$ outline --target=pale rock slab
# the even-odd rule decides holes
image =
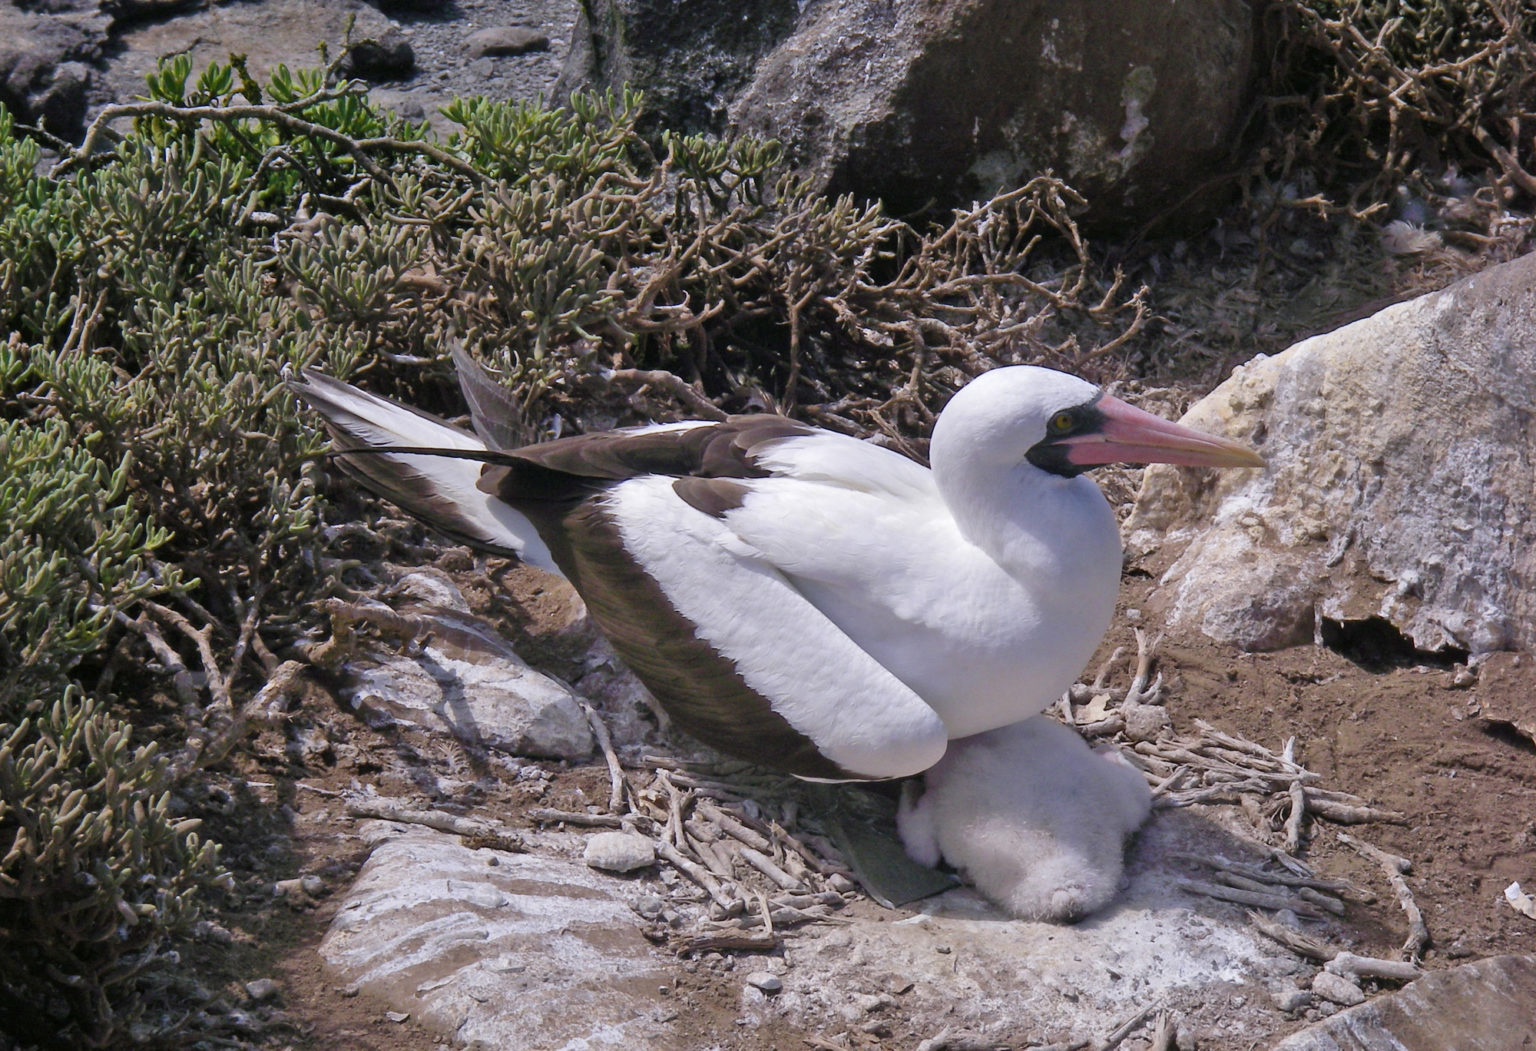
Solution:
[[[1256,934],[1241,908],[1185,894],[1177,882],[1191,873],[1181,854],[1245,856],[1246,845],[1200,815],[1173,809],[1156,814],[1137,839],[1124,892],[1109,908],[1076,925],[1009,920],[972,890],[957,889],[906,910],[848,909],[841,924],[811,924],[788,933],[782,954],[737,959],[738,1015],[714,1033],[719,1045],[689,1042],[703,1018],[675,996],[686,963],[644,941],[640,917],[690,907],[654,870],[618,877],[591,870],[576,858],[585,835],[532,833],[533,855],[467,849],[450,836],[376,821],[360,830],[375,849],[340,908],[319,952],[340,985],[355,985],[385,1010],[409,1015],[455,1042],[486,1049],[668,1049],[736,1045],[732,1036],[779,1022],[812,1034],[881,1021],[919,1033],[965,1032],[1004,1046],[1027,1046],[1103,1033],[1134,1012],[1160,1003],[1174,1013],[1196,1047],[1248,1047],[1255,1034],[1282,1032],[1296,1026],[1265,991],[1294,983],[1313,969]]]
[[[436,626],[427,643],[406,653],[378,650],[346,662],[342,670],[348,680],[342,696],[367,719],[408,722],[430,730],[446,730],[464,742],[517,755],[578,760],[591,754],[596,744],[576,696],[562,683],[529,667],[490,626],[469,615],[442,608],[429,615]]]
[[[566,1048],[660,1051],[677,1046],[665,1022],[657,1020],[655,992],[670,980],[666,960],[641,937],[632,908],[619,895],[623,884],[576,862],[542,856],[467,849],[450,835],[414,830],[379,844],[368,860],[320,946],[319,953],[340,984],[353,985],[463,1046],[501,1051]]]
[[[964,1033],[977,1046],[1067,1045],[1086,1036],[1105,1033],[1136,1010],[1156,1003],[1166,1006],[1192,1038],[1179,1046],[1249,1047],[1255,1035],[1280,1032],[1293,1025],[1265,991],[1311,970],[1254,931],[1242,908],[1188,895],[1177,883],[1193,874],[1183,855],[1245,857],[1250,848],[1202,816],[1181,810],[1162,810],[1142,829],[1130,853],[1126,886],[1108,907],[1075,925],[1010,919],[970,888],[959,888],[906,908],[856,920],[849,926],[814,925],[800,928],[786,943],[782,989],[770,998],[745,990],[741,1009],[749,1028],[777,1017],[829,1025],[865,1024],[879,993],[896,990],[896,1004],[888,1007],[919,1033]]]
[[[1475,653],[1536,646],[1536,343],[1536,256],[1527,256],[1243,366],[1183,418],[1190,426],[1250,441],[1269,462],[1264,470],[1195,471],[1159,465],[1149,468],[1126,530],[1132,552],[1158,550],[1156,564],[1171,565],[1161,577],[1160,599],[1172,624],[1195,627],[1214,639],[1261,651],[1313,640],[1321,618],[1344,622],[1383,617],[1423,650],[1459,649]]]
[[[1536,955],[1494,957],[1420,978],[1395,993],[1384,995],[1339,1013],[1277,1043],[1273,1051],[1411,1051],[1454,1048],[1458,1051],[1504,1051],[1522,1046],[1536,1028]]]

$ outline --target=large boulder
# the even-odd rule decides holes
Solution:
[[[1250,94],[1255,20],[1250,0],[1210,0],[1195,4],[1064,5],[1031,0],[929,0],[895,4],[880,0],[813,0],[800,6],[783,0],[723,5],[714,0],[658,5],[640,0],[595,0],[572,54],[582,56],[561,78],[566,91],[584,82],[641,87],[665,122],[716,131],[726,103],[733,128],[783,140],[825,189],[883,198],[897,212],[987,197],[1050,169],[1086,194],[1100,220],[1144,219],[1184,200],[1226,154]]]
[[[556,98],[565,98],[580,88],[602,88],[618,92],[629,86],[645,92],[648,119],[674,130],[719,132],[725,125],[728,104],[750,82],[756,63],[794,30],[801,5],[795,0],[760,0],[744,3],[733,0],[590,0],[582,3],[565,66],[555,88]]]
[[[1127,529],[1133,551],[1161,547],[1161,596],[1172,621],[1249,649],[1271,649],[1314,639],[1331,623],[1388,623],[1420,649],[1482,652],[1536,647],[1536,279],[1536,254],[1505,264],[1241,368],[1185,416],[1186,424],[1253,441],[1269,462],[1263,471],[1198,472],[1168,467],[1149,468]]]

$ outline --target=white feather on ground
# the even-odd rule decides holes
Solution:
[[[1150,814],[1150,792],[1142,775],[1111,756],[1094,753],[1077,733],[1043,715],[952,742],[943,759],[924,774],[925,792],[904,794],[897,825],[909,857],[930,867],[942,859],[966,875],[980,892],[1021,918],[1058,921],[1078,919],[1108,904],[1120,889],[1126,840]]]

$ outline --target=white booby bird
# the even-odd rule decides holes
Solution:
[[[476,435],[310,370],[291,385],[326,421],[344,466],[370,488],[452,537],[568,577],[618,652],[682,729],[722,751],[810,779],[887,779],[926,771],[943,757],[950,741],[1013,724],[1041,712],[1074,681],[1109,624],[1118,590],[1122,554],[1116,521],[1099,488],[1081,472],[1110,462],[1259,467],[1251,449],[1157,418],[1066,374],[1031,366],[1000,367],[971,381],[944,407],[931,436],[931,470],[892,450],[771,414],[630,428],[506,449],[508,394],[464,355],[456,356]]]

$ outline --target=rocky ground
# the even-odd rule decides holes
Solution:
[[[325,42],[334,52],[347,38],[349,21],[353,40],[369,37],[389,41],[392,57],[364,69],[374,88],[373,97],[413,120],[430,120],[442,134],[452,130],[437,109],[455,97],[482,96],[523,99],[548,98],[568,51],[578,5],[568,0],[458,0],[451,4],[393,5],[386,10],[354,0],[319,5],[298,0],[262,0],[218,5],[169,18],[133,24],[117,34],[91,95],[95,107],[143,93],[144,78],[162,54],[188,52],[196,69],[235,53],[247,55],[253,72],[262,76],[279,61],[293,67],[319,65],[316,43]]]
[[[1340,1009],[1310,989],[1317,966],[1255,935],[1242,906],[1193,896],[1179,882],[1212,880],[1197,856],[1263,860],[1257,837],[1277,838],[1280,813],[1213,804],[1160,810],[1132,850],[1127,895],[1107,912],[1073,928],[1010,922],[960,890],[934,902],[888,911],[856,894],[828,920],[783,932],[783,945],[768,952],[683,952],[691,921],[657,935],[645,901],[671,901],[692,886],[661,865],[624,877],[585,869],[578,860],[588,830],[538,826],[529,809],[601,810],[609,792],[604,763],[510,760],[407,723],[371,726],[314,673],[284,727],[266,732],[228,774],[227,824],[210,829],[227,843],[242,889],[218,939],[197,948],[210,985],[246,1002],[248,1025],[281,1047],[420,1048],[444,1039],[441,1011],[430,1005],[432,982],[413,971],[414,995],[382,999],[377,973],[360,983],[334,945],[322,963],[321,940],[355,893],[350,888],[372,846],[424,836],[433,865],[466,848],[460,838],[346,815],[347,801],[363,793],[438,812],[498,823],[524,835],[530,854],[502,856],[505,866],[543,858],[567,868],[517,877],[517,887],[562,878],[590,914],[617,900],[598,945],[615,982],[609,1000],[638,996],[650,1012],[644,1032],[627,1037],[632,1046],[769,1049],[798,1046],[914,1048],[950,1030],[951,1047],[1083,1046],[1073,1041],[1101,1039],[1144,1007],[1166,1008],[1181,1048],[1260,1048]],[[1504,903],[1505,885],[1536,879],[1536,747],[1507,720],[1528,708],[1531,672],[1513,657],[1490,662],[1474,675],[1457,663],[1417,659],[1369,638],[1248,656],[1194,637],[1164,639],[1156,657],[1175,733],[1194,734],[1197,721],[1278,751],[1287,737],[1326,789],[1349,792],[1403,819],[1348,827],[1349,834],[1414,862],[1406,880],[1431,935],[1423,966],[1432,971],[1491,956],[1532,951],[1536,925]],[[537,665],[572,677],[569,607],[560,590],[529,570],[466,564],[461,551],[438,556],[477,613],[500,626]],[[1358,954],[1396,959],[1410,927],[1381,867],[1345,843],[1335,822],[1313,820],[1300,855],[1325,878],[1350,881],[1343,914],[1301,926]],[[643,711],[608,713],[646,741],[640,749],[622,746],[636,783],[646,782],[642,751],[689,755],[687,742],[657,737]],[[1128,625],[1147,620],[1148,566],[1133,563],[1125,581],[1121,619],[1105,645],[1134,646]],[[461,906],[438,904],[410,918],[395,951],[414,953],[448,912]],[[931,993],[957,977],[987,1014],[982,1025],[963,1001],[939,1006]],[[447,870],[449,899],[476,899],[471,867]],[[780,792],[749,783],[742,790],[782,816]],[[246,983],[263,976],[276,981],[273,1000],[252,1003]],[[547,983],[574,965],[563,955],[528,972]],[[1155,1012],[1121,1046],[1152,1047]],[[568,994],[576,1021],[599,1008]],[[783,991],[765,994],[753,984],[767,974]],[[799,829],[817,828],[817,815],[805,814]]]

